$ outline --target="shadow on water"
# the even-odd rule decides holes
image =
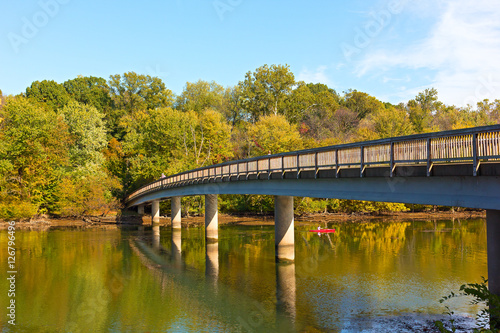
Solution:
[[[210,242],[205,244],[205,276],[201,278],[199,272],[189,267],[182,261],[181,248],[181,231],[172,231],[172,241],[171,252],[164,248],[160,243],[160,228],[155,226],[152,231],[151,246],[148,241],[148,237],[135,237],[129,239],[130,247],[140,260],[153,274],[157,279],[159,283],[168,285],[168,290],[175,290],[186,298],[194,297],[199,304],[215,312],[215,317],[225,322],[234,331],[259,332],[290,332],[300,330],[295,321],[295,264],[276,264],[277,299],[275,304],[261,302],[249,296],[242,291],[236,290],[218,281],[219,269],[219,242]]]

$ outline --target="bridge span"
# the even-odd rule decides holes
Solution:
[[[500,124],[459,130],[421,134],[331,146],[263,156],[241,160],[232,161],[191,170],[156,180],[138,189],[125,198],[127,207],[137,206],[140,214],[144,214],[144,205],[152,205],[153,223],[160,221],[159,201],[171,199],[173,229],[181,227],[181,196],[205,195],[205,216],[206,238],[218,239],[217,194],[263,194],[275,196],[275,242],[277,259],[294,260],[294,241],[293,196],[298,196],[439,205],[487,209],[489,288],[500,295]]]

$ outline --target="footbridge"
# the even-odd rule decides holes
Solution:
[[[500,294],[500,258],[500,242],[492,240],[500,240],[500,124],[458,130],[421,134],[302,150],[227,162],[187,171],[154,181],[138,189],[125,198],[127,207],[137,206],[139,213],[144,213],[144,205],[152,205],[153,223],[158,222],[160,216],[159,201],[171,199],[172,228],[181,228],[181,196],[205,195],[205,216],[206,238],[218,239],[217,194],[262,194],[275,196],[275,239],[277,259],[294,260],[293,205],[293,196],[298,196],[439,205],[487,209],[488,247],[488,258],[495,258],[496,264],[489,263],[490,289]],[[499,277],[493,281],[492,276]]]

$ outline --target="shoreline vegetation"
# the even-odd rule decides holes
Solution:
[[[381,222],[424,221],[456,220],[477,219],[485,219],[486,215],[485,211],[481,210],[458,211],[415,212],[390,212],[373,214],[371,213],[306,213],[295,216],[295,225],[325,225],[329,223],[358,223]],[[152,226],[151,216],[147,215],[142,216],[130,214],[122,215],[111,214],[106,216],[89,216],[77,218],[63,218],[41,217],[30,220],[22,220],[16,223],[16,228],[21,229],[28,229],[32,230],[65,227],[80,227],[127,226]],[[219,214],[219,225],[247,225],[251,226],[274,225],[274,218],[272,214]],[[182,217],[182,223],[183,227],[202,227],[204,224],[204,215]],[[161,216],[159,226],[171,226],[170,217]],[[0,231],[8,227],[8,221],[0,221]]]
[[[108,78],[79,76],[61,83],[50,80],[34,81],[22,94],[5,96],[0,90],[0,220],[28,220],[37,216],[97,216],[107,212],[123,209],[122,198],[140,187],[161,177],[222,162],[304,149],[414,134],[459,129],[500,123],[500,100],[484,100],[466,107],[447,105],[439,101],[437,89],[425,89],[410,100],[396,105],[381,101],[367,93],[351,89],[340,93],[324,84],[298,81],[288,65],[264,65],[246,73],[234,87],[224,87],[213,81],[188,82],[180,95],[174,94],[160,78],[131,72],[113,75]],[[321,212],[344,213],[360,212],[409,211],[415,206],[407,204],[328,199],[296,198],[296,214]],[[219,195],[220,213],[260,213],[273,211],[273,197],[261,195]],[[181,204],[189,215],[203,213],[204,197],[184,197]],[[418,208],[414,210],[431,210],[432,206]],[[167,214],[168,209],[160,208]]]

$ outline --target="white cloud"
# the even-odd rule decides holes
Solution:
[[[327,69],[328,69],[327,66],[318,66],[315,71],[312,71],[306,68],[305,68],[298,74],[297,79],[299,81],[303,81],[307,83],[322,83],[331,86],[332,84],[326,73]]]
[[[426,38],[415,42],[402,50],[392,49],[381,49],[368,53],[360,62],[356,68],[355,73],[359,76],[363,76],[367,73],[377,71],[381,74],[385,71],[399,69],[432,70],[434,75],[427,86],[432,86],[438,89],[440,99],[447,104],[454,104],[458,106],[464,106],[468,103],[474,104],[483,98],[500,99],[500,81],[500,28],[500,2],[485,0],[470,1],[466,0],[449,0],[441,3],[438,19]]]

